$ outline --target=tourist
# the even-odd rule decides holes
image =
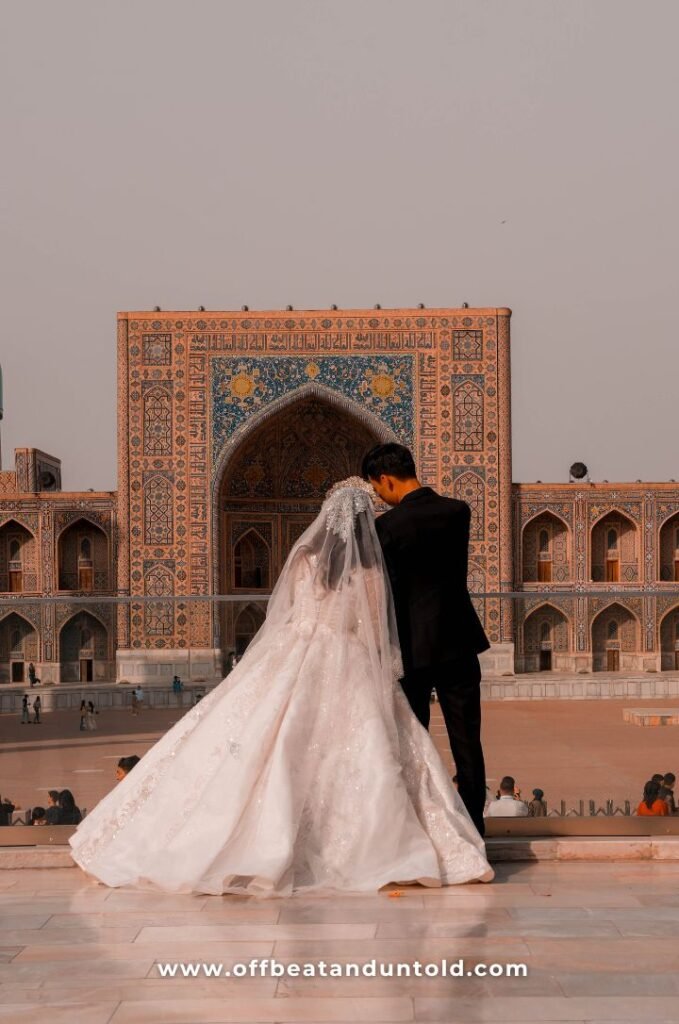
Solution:
[[[98,712],[95,707],[92,701],[89,701],[87,705],[86,716],[86,728],[91,731],[96,730],[97,728],[97,724],[95,716]]]
[[[135,696],[136,694],[138,712],[139,711],[143,710],[144,702],[144,692],[141,686],[136,686],[134,692]]]
[[[59,792],[58,803],[60,813],[58,824],[78,825],[82,819],[82,815],[80,810],[76,805],[73,795],[70,790],[66,789]]]
[[[41,724],[40,714],[41,712],[41,699],[39,694],[35,699],[33,706],[34,714],[34,724]]]
[[[85,700],[81,700],[80,709],[80,731],[85,731],[86,727],[87,708]]]
[[[131,702],[131,709],[133,715],[138,715],[140,706],[136,688],[132,691]]]
[[[50,825],[55,825],[60,823],[61,811],[59,805],[59,791],[55,790],[48,790],[48,805],[46,811],[46,822]]]
[[[644,791],[642,800],[638,806],[636,814],[644,816],[665,816],[669,813],[667,803],[659,797],[660,785],[652,779],[647,782],[644,787]]]
[[[31,810],[31,819],[30,824],[41,826],[47,825],[46,811],[44,807],[36,806]]]
[[[663,785],[664,775],[661,773],[656,773],[652,775],[650,782],[651,781],[657,783],[659,787]]]
[[[0,798],[0,826],[8,826],[12,825],[12,814],[17,809],[17,805],[7,798]]]
[[[664,775],[662,784],[660,785],[659,798],[666,801],[668,808],[669,815],[675,815],[677,811],[674,795],[674,787],[676,779],[674,773],[669,772]]]
[[[181,695],[184,689],[183,684],[179,676],[175,674],[173,678],[172,687],[173,693],[176,699],[177,706],[181,706]]]
[[[528,810],[529,816],[538,817],[547,816],[547,806],[544,797],[544,791],[539,788],[535,788],[532,792],[533,798],[528,804]]]
[[[24,695],[22,701],[22,705],[21,724],[30,724],[29,714],[29,710],[30,704],[27,695]]]
[[[28,666],[28,676],[31,687],[40,683],[40,679],[37,678],[34,663],[31,661]]]
[[[117,781],[121,781],[141,759],[136,755],[120,757],[116,769],[116,777]]]
[[[528,816],[529,812],[528,805],[516,795],[521,793],[516,788],[515,778],[506,775],[501,781],[497,798],[490,802],[485,812],[486,817],[521,817]]]

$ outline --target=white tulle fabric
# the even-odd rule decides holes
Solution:
[[[154,744],[132,771],[88,813],[69,841],[74,859],[87,874],[110,886],[130,886],[173,893],[248,894],[260,897],[285,896],[325,890],[372,891],[389,882],[415,882],[434,886],[493,878],[483,843],[451,781],[429,735],[412,712],[398,681],[401,669],[392,599],[374,526],[374,512],[366,484],[354,480],[332,491],[316,520],[295,544],[271,597],[265,623],[234,670]]]

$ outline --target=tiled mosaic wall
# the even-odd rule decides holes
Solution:
[[[216,497],[227,461],[254,429],[298,397],[308,395],[328,401],[380,437],[394,437],[413,448],[422,481],[469,502],[473,509],[470,579],[475,590],[509,589],[512,580],[509,343],[509,311],[504,309],[451,309],[275,313],[131,313],[119,314],[119,516],[127,528],[119,543],[118,591],[158,597],[145,611],[141,604],[119,622],[119,646],[135,648],[212,647],[215,643],[215,626],[208,608],[168,602],[169,595],[209,594],[219,589]],[[488,601],[485,610],[487,630],[493,641],[512,640],[511,622],[496,602]]]

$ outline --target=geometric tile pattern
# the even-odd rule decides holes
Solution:
[[[377,358],[357,355],[308,359],[288,356],[261,358],[217,358],[212,360],[211,415],[212,425],[212,467],[216,471],[220,450],[233,433],[249,416],[268,403],[312,381],[342,394],[380,417],[405,444],[411,445],[413,441],[414,413],[413,402],[413,356],[381,356]]]

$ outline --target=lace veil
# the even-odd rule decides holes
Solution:
[[[393,684],[403,674],[392,594],[375,526],[375,507],[378,499],[370,484],[359,477],[351,477],[335,484],[328,493],[318,516],[295,543],[271,594],[265,621],[247,650],[294,630],[301,633],[310,643],[320,639],[324,646],[324,672],[332,675],[338,687],[342,687],[348,658],[356,656],[355,642],[359,643],[368,657],[369,670],[365,685],[374,687],[386,723],[397,737],[393,703]]]

